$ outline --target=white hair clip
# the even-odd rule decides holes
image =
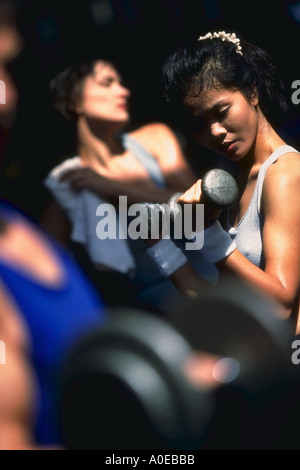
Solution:
[[[204,36],[200,36],[197,41],[199,41],[207,39],[219,38],[223,41],[227,41],[231,42],[235,45],[237,54],[243,55],[241,46],[240,45],[240,39],[236,37],[236,33],[229,34],[231,33],[226,33],[223,31],[220,32],[208,33]]]

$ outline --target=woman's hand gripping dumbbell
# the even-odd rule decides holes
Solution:
[[[229,208],[234,202],[238,195],[238,189],[236,181],[227,171],[220,169],[214,169],[209,171],[203,176],[202,180],[198,180],[189,190],[184,193],[177,192],[170,198],[166,204],[159,204],[144,202],[143,205],[147,208],[148,235],[149,239],[154,238],[158,239],[158,233],[163,232],[164,223],[171,221],[175,224],[177,219],[179,225],[181,230],[182,219],[182,208],[191,201],[192,205],[195,206],[195,201],[199,201],[196,204],[204,204],[204,227],[207,227],[217,220],[222,210]],[[190,232],[195,229],[196,218],[193,210],[192,212]],[[179,213],[181,215],[180,220],[178,217]]]
[[[169,200],[167,204],[156,204],[144,203],[147,209],[148,219],[148,228],[149,238],[146,242],[149,247],[147,251],[149,255],[157,265],[164,276],[169,277],[180,268],[187,263],[187,259],[181,249],[176,246],[174,242],[170,239],[169,233],[164,234],[162,231],[166,211],[169,211],[168,218],[173,220],[175,226],[178,216],[182,210],[182,205],[196,205],[203,204],[204,210],[204,223],[200,232],[194,232],[192,226],[190,232],[190,241],[194,237],[195,241],[186,244],[185,250],[200,250],[204,257],[210,262],[215,264],[226,257],[234,251],[236,247],[235,243],[217,220],[222,210],[230,207],[234,203],[238,196],[238,187],[234,178],[227,171],[220,169],[214,169],[207,172],[204,176],[202,180],[198,180],[189,190],[184,193],[176,193]],[[158,229],[159,235],[155,240],[151,239],[154,221],[160,224]],[[179,221],[182,223],[182,216]]]

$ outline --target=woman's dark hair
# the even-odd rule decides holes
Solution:
[[[86,78],[94,73],[95,65],[99,62],[103,62],[115,66],[105,59],[94,59],[89,61],[84,61],[70,66],[55,76],[50,83],[50,92],[54,102],[54,108],[58,111],[68,120],[72,121],[76,120],[77,115],[74,109],[77,100],[81,98],[82,95],[83,85]]]
[[[197,93],[214,88],[218,89],[223,88],[241,91],[248,100],[254,90],[257,89],[260,108],[271,124],[275,125],[278,118],[282,112],[287,110],[287,102],[283,82],[278,76],[277,71],[269,54],[264,50],[246,41],[238,35],[242,49],[242,55],[237,52],[235,44],[229,41],[224,41],[220,38],[206,39],[182,46],[169,56],[162,67],[163,94],[166,100],[175,108],[184,112],[183,102],[187,93],[192,90]]]

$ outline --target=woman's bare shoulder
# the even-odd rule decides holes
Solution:
[[[275,200],[278,202],[278,198],[281,200],[286,200],[291,198],[300,197],[300,154],[296,152],[290,152],[281,157],[273,164],[269,167],[264,181],[263,194],[264,198],[268,198],[270,201]]]
[[[267,182],[276,178],[285,178],[293,180],[296,176],[297,179],[300,175],[300,153],[294,152],[290,152],[283,155],[277,159],[275,163],[271,165],[267,172],[266,179],[265,181]]]

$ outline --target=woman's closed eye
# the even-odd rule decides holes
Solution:
[[[217,114],[221,117],[224,118],[228,115],[230,107],[229,109],[229,107],[225,107],[227,108],[220,109]]]
[[[108,78],[106,79],[98,80],[97,83],[99,86],[106,87],[108,88],[113,82],[113,79]]]

